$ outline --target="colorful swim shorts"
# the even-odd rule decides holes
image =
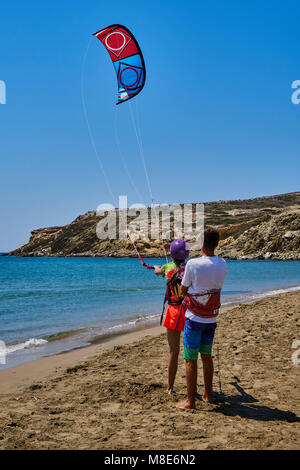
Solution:
[[[216,323],[203,323],[192,321],[187,318],[185,322],[184,335],[183,339],[184,351],[184,359],[189,360],[197,360],[199,352],[206,355],[211,355],[214,336],[216,327],[217,327]]]

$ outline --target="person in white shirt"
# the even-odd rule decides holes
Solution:
[[[204,392],[202,396],[203,401],[210,402],[211,398],[213,375],[213,362],[211,354],[214,335],[216,327],[216,321],[220,305],[220,294],[227,272],[227,266],[225,260],[215,255],[215,250],[219,241],[219,232],[212,228],[207,228],[204,232],[204,236],[203,245],[201,249],[202,257],[189,260],[186,266],[184,275],[181,286],[181,295],[185,297],[184,304],[186,309],[185,314],[185,318],[184,337],[183,341],[184,347],[184,357],[186,361],[187,400],[176,405],[180,409],[188,410],[197,408],[195,404],[197,388],[197,363],[199,351],[200,352],[203,366],[204,386]]]

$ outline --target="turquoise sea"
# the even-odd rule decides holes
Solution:
[[[0,261],[0,340],[6,344],[6,355],[5,362],[0,356],[0,369],[10,367],[23,362],[85,346],[126,331],[151,325],[158,325],[164,296],[165,280],[154,275],[153,271],[143,268],[137,259],[93,258],[23,258],[1,256]],[[228,261],[228,274],[222,294],[222,305],[243,302],[300,287],[300,261]],[[147,259],[148,264],[163,264],[162,259]]]

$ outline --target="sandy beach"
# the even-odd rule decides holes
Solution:
[[[175,408],[176,402],[185,399],[185,366],[181,351],[174,396],[166,395],[168,350],[164,329],[159,327],[132,333],[116,338],[109,342],[27,363],[0,372],[0,449],[188,449],[300,449],[299,365],[292,361],[292,354],[297,351],[291,347],[295,340],[300,340],[299,321],[300,291],[294,291],[224,310],[220,313],[213,352],[215,368],[214,381],[214,404],[206,404],[200,400],[203,385],[202,372],[199,366],[197,410],[186,412]]]

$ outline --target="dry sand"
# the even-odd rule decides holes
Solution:
[[[300,291],[271,297],[225,310],[220,314],[214,347],[214,397],[217,403],[207,404],[198,399],[197,410],[187,412],[175,409],[175,403],[185,398],[185,367],[181,352],[174,396],[166,395],[168,349],[165,332],[158,328],[120,337],[109,343],[39,360],[0,372],[0,449],[176,449],[300,449],[299,366],[291,361],[293,341],[300,340],[299,319]],[[199,367],[198,388],[200,394],[203,388],[202,373]]]

